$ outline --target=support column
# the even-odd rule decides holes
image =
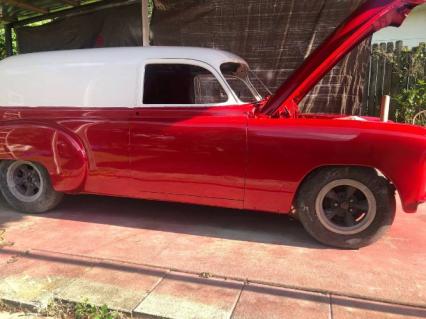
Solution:
[[[6,24],[4,25],[5,35],[5,40],[6,52],[7,56],[12,56],[14,52],[13,52],[12,33],[12,28],[10,24]]]
[[[142,40],[143,46],[148,46],[150,45],[149,40],[150,28],[149,24],[148,9],[148,0],[141,0],[141,4],[142,10],[141,14],[142,26]]]

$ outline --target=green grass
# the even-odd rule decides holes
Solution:
[[[118,312],[109,310],[108,305],[97,306],[90,304],[87,299],[75,305],[74,311],[76,319],[118,319],[121,317]]]

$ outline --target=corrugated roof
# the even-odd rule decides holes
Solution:
[[[88,4],[104,2],[104,0],[30,0],[0,0],[0,22],[5,23],[18,21],[45,15],[72,8],[83,7]]]

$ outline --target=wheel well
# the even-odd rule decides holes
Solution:
[[[332,165],[328,166],[324,166],[318,167],[314,169],[306,175],[305,176],[300,183],[293,199],[293,207],[295,207],[296,201],[298,199],[299,193],[300,190],[306,181],[307,181],[315,176],[321,172],[336,169],[340,169],[353,170],[351,169],[361,170],[365,171],[367,173],[377,175],[375,176],[381,175],[391,184],[393,185],[390,179],[385,176],[381,171],[375,168],[366,166],[348,165],[341,166],[339,165]]]
[[[52,177],[47,169],[47,167],[40,162],[36,161],[23,160],[19,159],[1,159],[0,162],[0,170],[2,170],[3,165],[7,165],[7,162],[18,162],[16,161],[27,162],[32,163],[40,166],[45,170],[47,174],[47,179],[48,177],[51,184],[52,182]]]

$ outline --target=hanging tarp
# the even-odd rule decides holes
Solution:
[[[349,15],[364,0],[322,0],[318,1],[306,0],[230,0],[155,0],[156,5],[151,22],[154,45],[198,46],[219,48],[233,52],[245,58],[263,81],[273,90],[277,89],[282,82],[298,67],[309,53]],[[304,101],[302,106],[305,111],[316,112],[359,113],[362,103],[363,91],[369,55],[369,41],[367,41],[356,49],[321,82]]]
[[[43,51],[100,47],[133,46],[142,45],[141,18],[141,9],[140,5],[129,5],[112,8],[110,8],[95,12],[56,20],[50,23],[34,27],[24,27],[16,29],[18,46],[20,53],[38,52]]]
[[[155,7],[151,21],[153,45],[197,46],[218,48],[233,52],[245,58],[263,81],[274,91],[319,43],[346,17],[364,0],[261,0],[154,0]],[[37,27],[27,27],[17,29],[18,44],[21,52],[29,52],[64,49],[72,49],[109,46],[130,46],[141,45],[141,9],[139,4],[107,9],[89,14],[62,19]],[[369,53],[369,42],[366,41],[330,73],[312,92],[302,104],[303,110],[311,112],[358,113],[361,107]]]

